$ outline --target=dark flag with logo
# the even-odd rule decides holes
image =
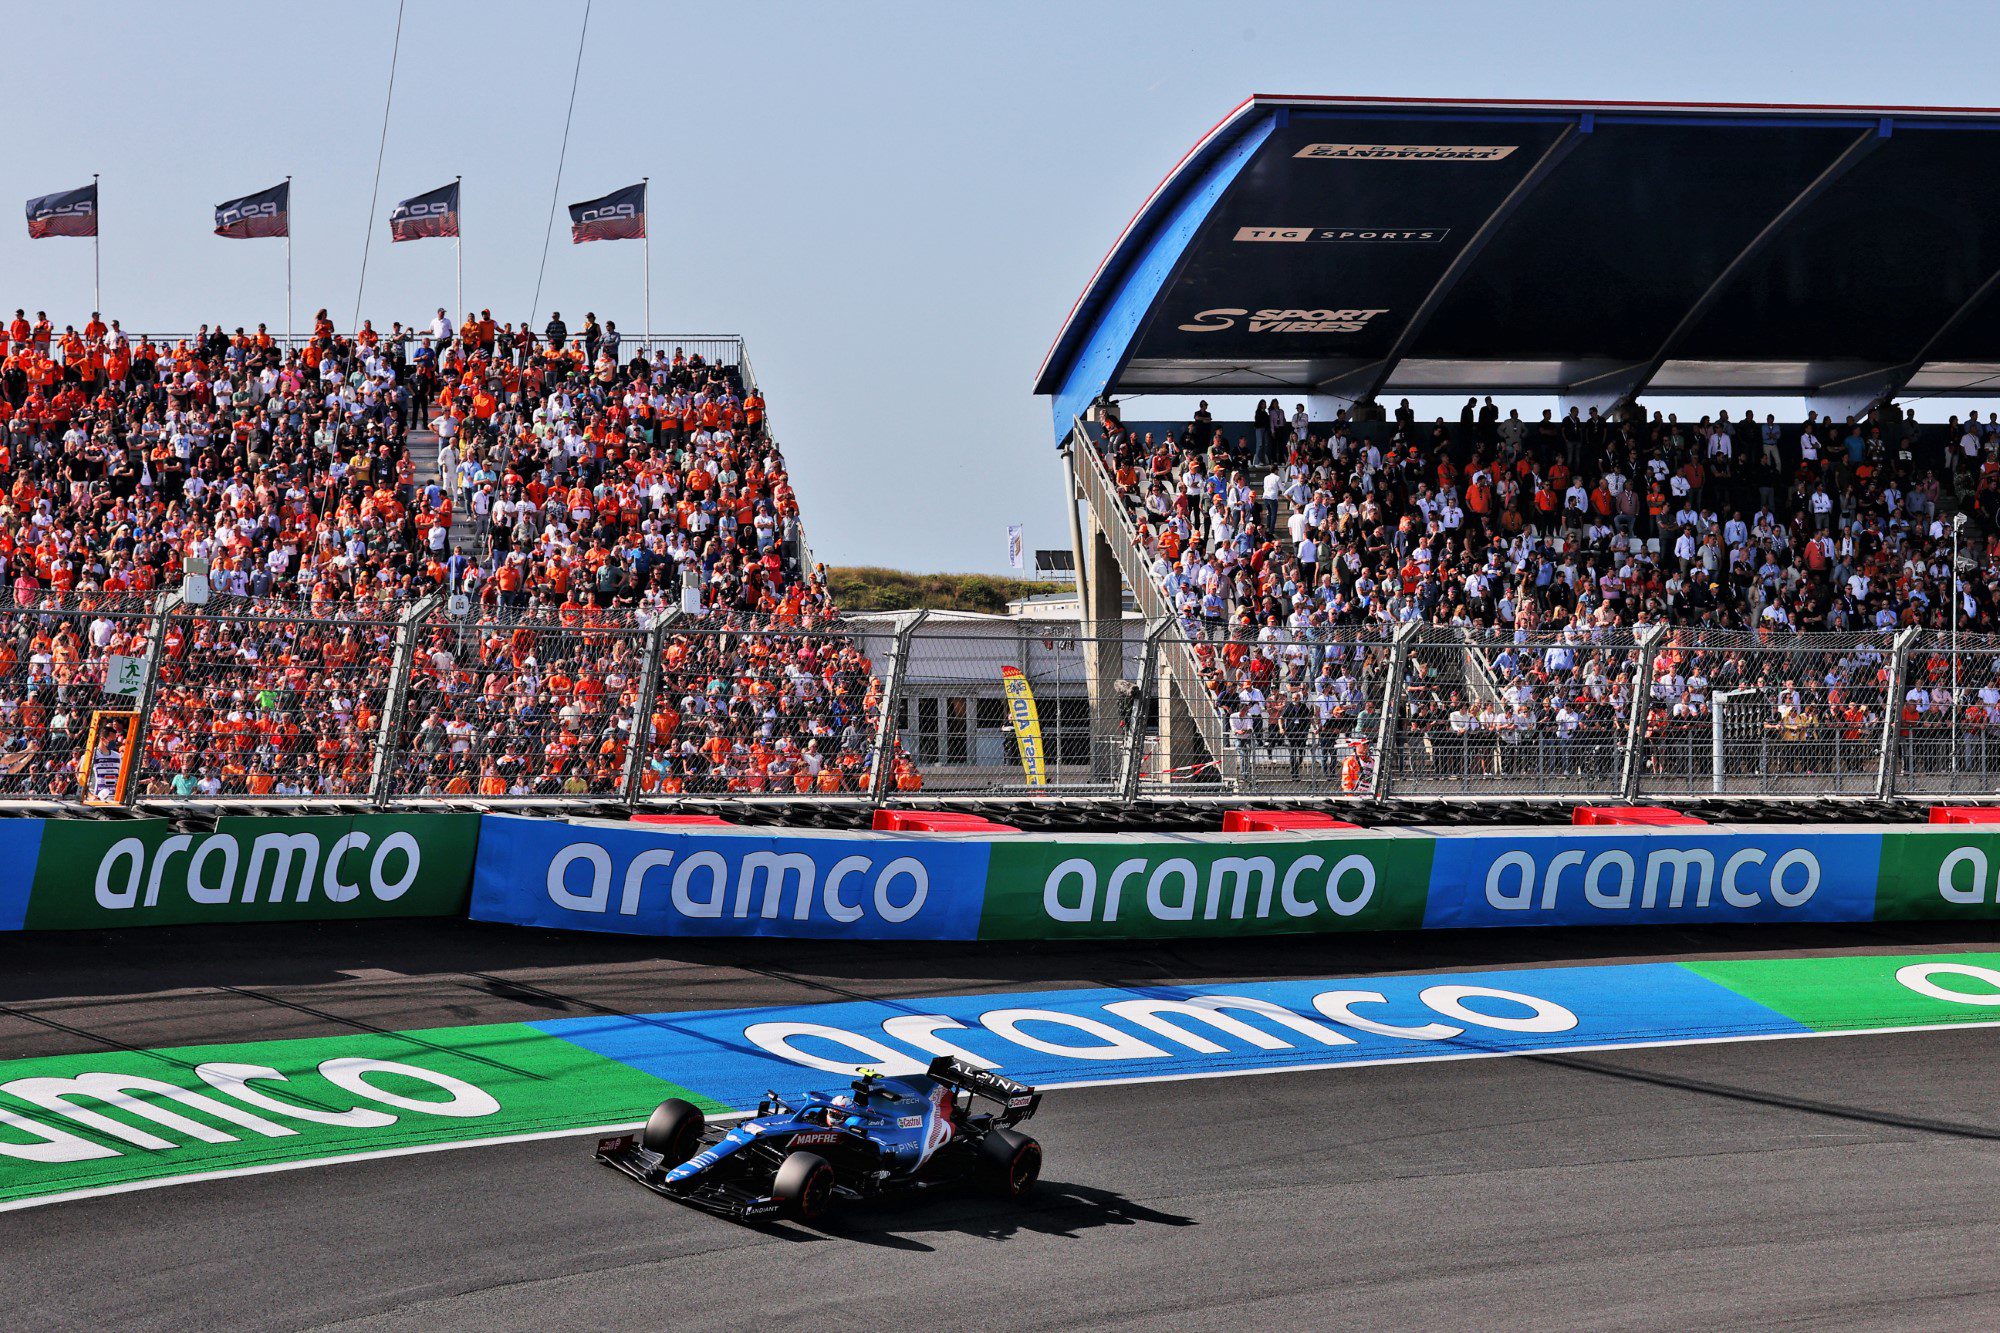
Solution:
[[[574,244],[602,240],[646,238],[646,187],[643,183],[615,191],[600,198],[568,206],[572,222],[572,237]]]
[[[454,238],[459,236],[459,182],[398,202],[389,217],[392,243],[427,238]]]
[[[289,180],[264,191],[220,204],[215,209],[215,235],[235,239],[285,237],[289,235]]]
[[[95,182],[90,186],[61,192],[28,200],[25,208],[29,237],[38,239],[53,236],[76,237],[95,237],[98,233],[97,205],[98,201],[98,188]]]

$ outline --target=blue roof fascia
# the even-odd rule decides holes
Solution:
[[[1151,214],[1135,225],[1122,254],[1093,287],[1093,309],[1079,311],[1078,325],[1088,324],[1088,332],[1057,350],[1044,381],[1054,381],[1052,406],[1057,439],[1067,437],[1074,419],[1113,382],[1129,360],[1143,322],[1186,253],[1189,244],[1228,187],[1284,119],[1282,109],[1267,109],[1225,142],[1217,143],[1205,159],[1192,161],[1179,173],[1187,185],[1162,194]]]

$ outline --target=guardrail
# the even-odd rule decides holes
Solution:
[[[741,368],[747,388],[756,384],[741,334],[645,334],[619,330],[620,359],[628,362],[639,348],[672,356],[677,349],[690,357],[698,355],[711,364],[735,365]],[[157,347],[196,341],[199,333],[119,330],[132,346],[149,341]],[[313,341],[312,335],[266,331],[274,344],[283,349],[304,347]],[[427,330],[412,326],[407,329],[412,345],[430,341]],[[254,333],[254,327],[217,326],[224,334]],[[570,330],[569,339],[575,343],[583,338],[580,326]],[[391,332],[385,327],[374,330],[385,341]],[[543,340],[541,330],[534,330],[539,345]]]

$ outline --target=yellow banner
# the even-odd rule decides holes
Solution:
[[[1027,784],[1036,787],[1045,786],[1047,781],[1045,757],[1037,709],[1031,687],[1025,675],[1015,666],[1002,666],[1002,684]]]

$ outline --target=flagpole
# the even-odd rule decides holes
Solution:
[[[94,309],[100,313],[102,309],[101,290],[101,194],[98,189],[99,173],[93,173],[93,265]]]
[[[465,319],[465,310],[463,300],[462,267],[462,176],[457,176],[454,183],[461,187],[455,191],[456,209],[454,242],[457,316],[458,324],[462,326]]]
[[[650,298],[650,222],[648,218],[643,239],[644,253],[644,337],[642,343],[649,361],[653,360],[649,344],[651,335]],[[649,215],[649,177],[642,177],[642,208]]]
[[[287,338],[288,350],[296,353],[293,307],[292,239],[289,216],[289,194],[287,190],[286,201],[286,232],[285,236],[287,301]],[[292,178],[288,175],[285,179],[287,186]]]

